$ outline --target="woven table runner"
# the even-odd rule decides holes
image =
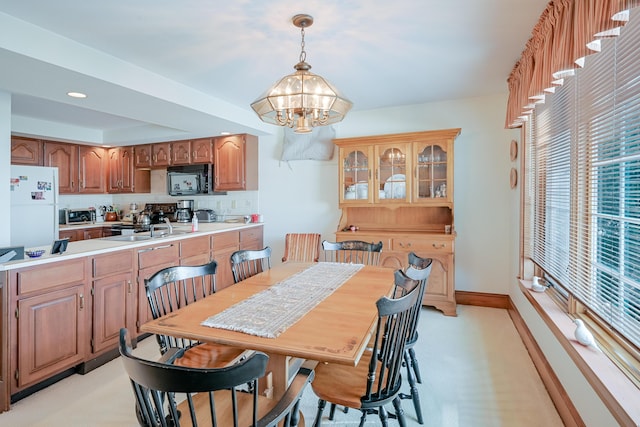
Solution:
[[[313,265],[304,270],[293,275],[205,320],[201,324],[205,326],[236,331],[267,338],[275,338],[296,322],[359,271],[365,265],[320,262]]]

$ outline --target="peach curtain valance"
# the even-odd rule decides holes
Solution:
[[[514,128],[522,126],[533,109],[536,101],[544,98],[545,92],[552,92],[563,72],[580,66],[582,59],[598,48],[592,42],[600,38],[616,35],[615,29],[625,24],[629,16],[624,11],[639,5],[640,0],[551,0],[532,31],[532,35],[526,45],[521,57],[515,65],[508,79],[509,96],[507,104],[506,128]]]

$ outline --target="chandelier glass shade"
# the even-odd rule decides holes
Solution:
[[[282,126],[292,127],[296,133],[310,133],[313,127],[328,125],[341,121],[352,106],[351,102],[323,77],[310,72],[311,66],[305,62],[306,56],[304,49],[304,28],[312,24],[313,18],[308,15],[296,15],[293,19],[293,24],[301,28],[302,40],[302,48],[299,62],[294,66],[295,72],[282,78],[251,104],[252,108],[264,122]]]

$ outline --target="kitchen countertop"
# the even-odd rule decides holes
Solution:
[[[134,248],[160,244],[168,242],[228,231],[239,230],[265,225],[261,223],[219,223],[199,223],[199,230],[191,233],[191,223],[172,223],[175,231],[179,231],[184,234],[173,235],[167,235],[137,242],[115,241],[104,238],[84,240],[75,242],[69,242],[67,249],[63,254],[50,254],[51,245],[28,248],[24,250],[35,250],[42,249],[46,251],[40,258],[28,258],[25,253],[25,259],[0,264],[0,271],[10,270],[77,258]],[[121,222],[105,222],[107,223],[82,224],[86,226],[102,227],[106,224],[116,224]],[[149,235],[149,232],[135,233],[142,236]],[[79,225],[65,227],[67,228],[84,228]],[[61,224],[60,229],[63,229]]]

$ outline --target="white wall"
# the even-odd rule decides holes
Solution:
[[[4,214],[0,226],[0,247],[5,247],[10,245],[10,210],[8,207],[10,196],[9,190],[10,166],[10,154],[5,155],[0,155],[0,184],[0,200],[4,201]],[[11,119],[11,95],[6,92],[0,91],[0,153],[10,153]]]

